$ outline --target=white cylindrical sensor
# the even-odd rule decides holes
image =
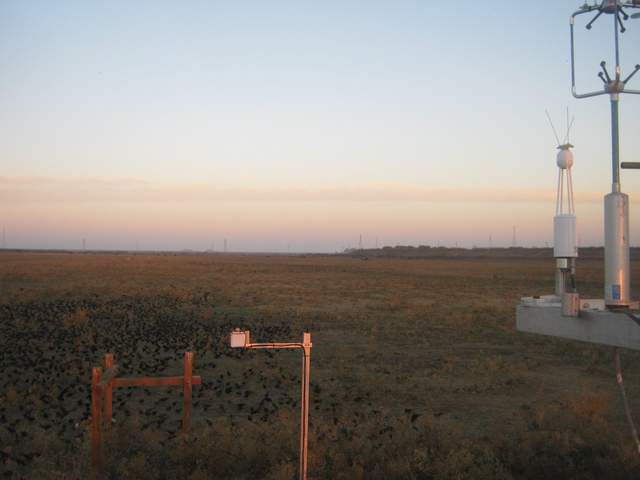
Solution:
[[[628,195],[620,192],[614,192],[605,196],[604,202],[605,244],[605,305],[610,306],[628,306],[630,299],[630,276],[629,271],[630,267],[629,246],[629,204]]]
[[[576,242],[576,217],[572,214],[562,214],[554,216],[554,257],[559,258],[574,258],[578,256],[578,252]]]

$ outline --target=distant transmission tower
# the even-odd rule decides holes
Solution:
[[[224,242],[224,252],[227,253],[227,240],[225,237]]]
[[[362,234],[360,234],[359,239],[359,250],[362,250],[363,246],[362,241]]]
[[[490,234],[489,237],[489,249],[492,249],[492,234]]]

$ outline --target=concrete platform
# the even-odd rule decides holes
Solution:
[[[624,313],[620,313],[598,309],[581,309],[579,317],[565,317],[561,315],[561,305],[556,302],[547,301],[534,304],[523,299],[523,303],[517,306],[516,313],[516,324],[517,330],[521,331],[600,344],[640,350],[640,325]]]

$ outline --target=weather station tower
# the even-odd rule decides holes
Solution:
[[[604,197],[604,299],[581,299],[576,285],[575,264],[577,258],[575,217],[571,179],[573,156],[569,142],[558,146],[558,188],[554,221],[554,256],[556,260],[556,282],[554,295],[523,297],[516,310],[516,328],[522,331],[640,350],[640,318],[634,312],[638,307],[638,301],[631,301],[630,282],[629,228],[629,197],[621,191],[620,168],[640,169],[640,162],[620,162],[619,135],[619,103],[622,94],[640,94],[640,90],[628,89],[627,85],[640,69],[638,64],[623,78],[620,54],[620,37],[626,30],[626,20],[640,18],[640,0],[603,0],[593,5],[585,4],[570,16],[571,83],[573,97],[581,99],[603,95],[609,96],[611,112],[611,153],[612,177],[611,192]],[[587,14],[593,14],[584,28],[591,30],[598,19],[609,17],[613,27],[615,70],[610,74],[605,61],[601,61],[598,75],[604,86],[598,91],[579,93],[576,83],[575,29],[577,20]]]

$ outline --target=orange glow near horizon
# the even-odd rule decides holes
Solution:
[[[208,249],[213,241],[221,250],[224,237],[228,239],[232,249],[252,251],[280,251],[288,245],[298,251],[334,251],[358,244],[360,233],[365,239],[365,246],[372,247],[377,239],[379,245],[411,244],[475,246],[487,246],[490,238],[493,246],[511,245],[512,225],[517,227],[518,244],[544,246],[552,241],[553,191],[502,191],[498,194],[483,190],[465,189],[432,191],[401,185],[306,190],[241,188],[214,189],[190,185],[154,186],[142,181],[126,180],[69,180],[34,178],[12,181],[4,177],[0,182],[0,196],[4,201],[0,211],[11,240],[10,246],[36,248],[76,248],[81,238],[85,238],[92,248],[131,248],[137,242],[150,249]],[[601,243],[602,212],[596,193],[578,196],[577,207],[582,245]]]

